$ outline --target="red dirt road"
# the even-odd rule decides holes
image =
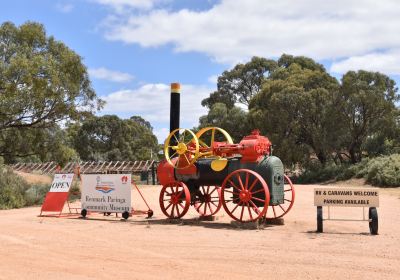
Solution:
[[[400,189],[381,190],[379,213],[379,236],[369,236],[368,222],[324,222],[325,234],[316,234],[316,211],[313,205],[313,186],[298,185],[296,189],[296,201],[292,210],[285,218],[285,225],[269,226],[263,229],[242,229],[230,223],[230,219],[222,208],[218,214],[218,220],[209,222],[198,222],[196,213],[192,208],[182,221],[177,223],[167,223],[158,206],[159,186],[142,187],[143,192],[155,212],[154,218],[148,221],[142,216],[135,216],[126,221],[94,214],[87,220],[75,218],[49,218],[37,217],[40,211],[39,207],[0,211],[0,279],[222,279],[399,279],[400,271]],[[347,208],[332,212],[338,217],[362,217],[361,209]],[[134,193],[134,208],[143,208],[138,196]]]

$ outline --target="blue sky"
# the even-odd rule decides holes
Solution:
[[[95,91],[108,103],[99,114],[116,114],[123,118],[135,115],[141,115],[152,123],[155,132],[160,142],[167,136],[169,121],[169,84],[176,81],[182,84],[181,107],[181,126],[190,128],[196,125],[200,116],[207,112],[199,102],[216,88],[216,77],[237,63],[246,61],[254,55],[275,58],[284,53],[309,56],[324,64],[334,76],[339,77],[346,71],[362,69],[384,72],[399,82],[400,68],[400,39],[398,35],[400,23],[400,2],[395,0],[370,1],[342,0],[331,1],[309,0],[301,1],[235,0],[208,1],[204,0],[54,0],[3,1],[0,10],[0,22],[11,21],[18,25],[28,21],[36,21],[44,24],[48,34],[64,42],[81,56],[88,69]]]

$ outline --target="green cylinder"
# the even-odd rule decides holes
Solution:
[[[284,167],[282,161],[278,157],[272,156],[266,156],[257,166],[257,172],[263,177],[267,184],[269,188],[270,196],[270,205],[276,205],[284,203]]]

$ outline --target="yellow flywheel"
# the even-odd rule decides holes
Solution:
[[[191,130],[187,129],[178,128],[170,133],[165,141],[164,146],[164,154],[167,161],[177,169],[183,169],[193,165],[199,156],[199,142],[197,137]],[[171,160],[175,158],[177,160]]]
[[[196,135],[198,139],[201,151],[200,156],[206,157],[210,157],[215,156],[212,152],[212,148],[214,144],[214,142],[221,142],[229,144],[233,144],[233,141],[231,137],[228,132],[221,128],[215,127],[206,127],[199,130],[196,134]]]
[[[211,158],[216,157],[211,163],[211,167],[213,170],[218,172],[223,170],[226,166],[228,162],[226,158],[221,157],[214,154],[212,148],[215,142],[220,142],[229,144],[233,144],[233,141],[231,137],[228,132],[221,128],[215,127],[205,127],[197,132],[196,135],[199,141],[200,147],[200,157],[206,157]]]

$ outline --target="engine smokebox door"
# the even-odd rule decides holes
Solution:
[[[259,163],[259,168],[263,169],[263,171],[260,170],[260,174],[264,174],[263,176],[267,183],[269,188],[270,194],[270,205],[276,205],[284,203],[284,167],[282,162],[279,158],[274,156],[265,157],[265,159]]]

